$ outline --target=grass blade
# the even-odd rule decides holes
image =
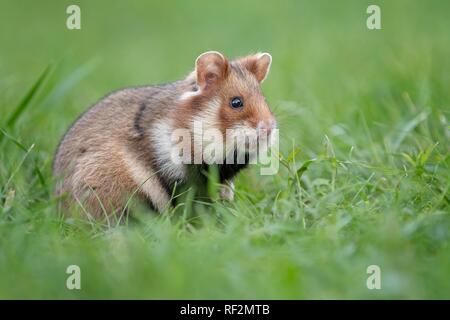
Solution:
[[[22,159],[18,165],[12,172],[10,175],[9,179],[8,179],[3,187],[3,190],[8,190],[6,189],[10,186],[9,185],[15,176],[19,171],[23,165],[28,156],[31,152],[33,149],[35,145],[33,144],[27,151],[25,155],[22,158]]]
[[[16,139],[7,133],[4,129],[0,128],[0,133],[2,133],[2,135],[0,137],[0,142],[2,138],[5,137],[12,141],[14,144],[22,150],[26,152],[29,150],[21,143]]]
[[[15,124],[21,115],[26,109],[30,104],[30,102],[44,82],[51,69],[52,65],[48,65],[38,79],[27,93],[15,109],[8,119],[6,123],[7,128],[13,128]]]
[[[427,119],[429,115],[429,111],[423,111],[416,116],[411,120],[405,123],[401,129],[399,134],[397,138],[392,142],[392,148],[393,152],[396,152],[399,148],[402,143],[405,139],[419,124]]]

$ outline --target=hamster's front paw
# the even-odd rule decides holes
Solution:
[[[220,191],[219,194],[221,199],[223,200],[232,201],[234,198],[234,183],[231,181],[227,181],[220,187]]]

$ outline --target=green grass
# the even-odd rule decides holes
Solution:
[[[65,28],[65,9],[73,1],[2,1],[0,15],[0,272],[0,298],[371,298],[450,298],[450,194],[449,146],[450,76],[450,3],[443,1],[376,1],[382,9],[382,30],[370,31],[366,28],[366,7],[374,1],[250,1],[151,3],[140,1],[77,1],[82,10],[82,30],[70,31]],[[198,53],[213,49],[232,57],[262,50],[272,53],[274,60],[271,72],[263,87],[279,123],[282,161],[278,175],[261,177],[257,166],[239,175],[236,202],[190,206],[191,200],[163,217],[141,208],[133,218],[120,225],[77,218],[61,218],[52,191],[51,162],[56,145],[67,127],[83,110],[110,91],[127,86],[165,82],[181,78],[190,70]],[[70,291],[65,288],[67,265],[80,265],[83,289]],[[366,267],[373,264],[381,266],[382,290],[366,289]]]

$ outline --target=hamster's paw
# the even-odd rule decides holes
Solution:
[[[219,194],[221,199],[223,200],[232,201],[234,198],[234,183],[231,181],[227,181],[220,187],[220,191]]]

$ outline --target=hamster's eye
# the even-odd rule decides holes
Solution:
[[[240,108],[244,106],[243,99],[242,97],[234,97],[232,98],[231,98],[230,102],[230,106],[233,108]]]

